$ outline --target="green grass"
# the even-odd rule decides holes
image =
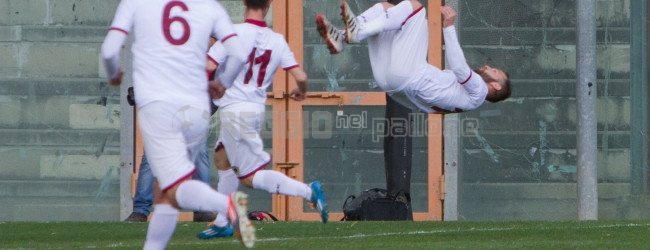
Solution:
[[[388,249],[399,250],[422,249],[612,249],[650,249],[650,221],[594,221],[518,222],[340,222],[336,221],[325,224],[314,222],[256,222],[258,240],[255,248],[260,249]],[[101,222],[72,222],[52,223],[6,222],[0,224],[0,249],[142,249],[148,223]],[[206,227],[206,223],[180,222],[167,249],[245,249],[235,238],[199,240],[194,235]]]

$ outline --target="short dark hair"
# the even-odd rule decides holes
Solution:
[[[494,103],[502,101],[510,97],[511,95],[511,86],[510,77],[508,73],[504,72],[507,77],[505,80],[501,80],[497,82],[501,85],[501,89],[496,91],[491,95],[488,95],[486,98],[487,101]]]
[[[268,4],[270,0],[246,0],[245,3],[246,6],[251,9],[263,9],[267,8]]]

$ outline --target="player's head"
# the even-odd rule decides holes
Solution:
[[[250,9],[261,9],[263,10],[269,8],[272,1],[273,0],[243,0],[245,6]]]
[[[510,81],[508,73],[502,70],[497,68],[493,68],[488,65],[487,65],[475,70],[483,79],[486,83],[488,87],[488,94],[485,100],[492,102],[499,102],[504,100],[510,97],[511,93]]]

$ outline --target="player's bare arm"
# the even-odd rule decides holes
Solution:
[[[215,99],[219,99],[223,97],[225,93],[226,89],[223,85],[219,79],[217,79],[208,82],[208,91],[210,95],[211,98]]]
[[[456,16],[456,11],[452,8],[448,6],[444,5],[446,6],[441,6],[440,9],[443,19],[443,28],[446,28],[451,26],[454,25],[455,20]]]
[[[296,80],[298,87],[292,90],[289,94],[293,99],[297,101],[301,101],[305,99],[305,97],[306,99],[308,78],[306,73],[300,68],[298,67],[294,67],[296,68],[293,68],[288,71],[292,76]]]
[[[122,81],[123,73],[119,66],[119,54],[122,47],[128,35],[124,32],[116,30],[110,30],[107,35],[102,45],[101,52],[102,58],[106,73],[108,76],[110,81],[110,85],[115,86],[120,85]]]
[[[122,71],[118,69],[118,71],[117,75],[113,78],[110,79],[110,85],[114,86],[118,86],[121,85],[122,81],[123,73]]]

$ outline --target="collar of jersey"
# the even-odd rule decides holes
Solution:
[[[267,25],[265,21],[256,20],[252,19],[246,19],[245,22],[250,24],[262,27],[267,27]]]

